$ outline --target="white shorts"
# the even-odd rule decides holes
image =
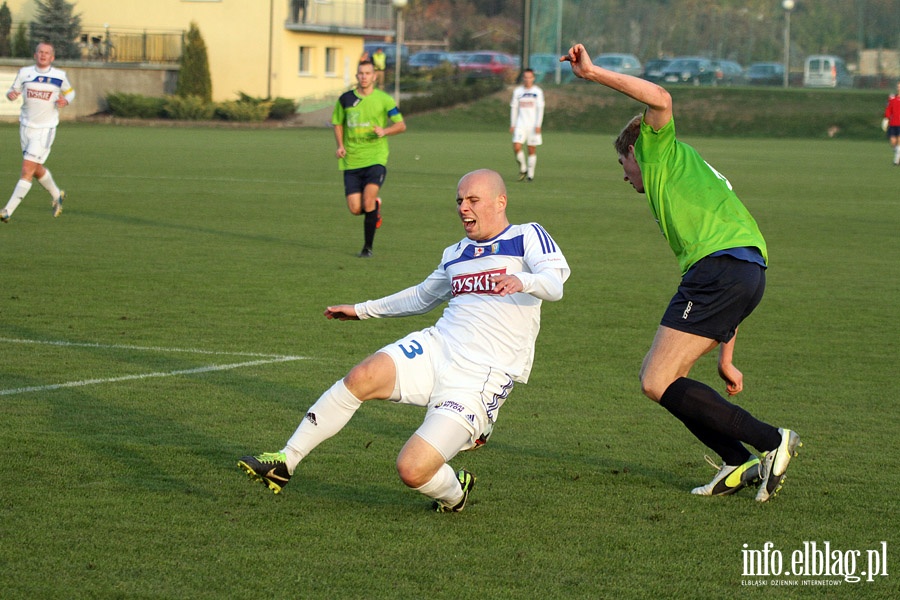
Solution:
[[[386,346],[380,350],[392,358],[396,367],[397,377],[393,393],[389,399],[399,403],[427,407],[426,420],[433,413],[450,417],[465,428],[469,434],[467,444],[457,450],[472,449],[484,443],[490,434],[500,408],[514,385],[512,378],[505,372],[458,357],[453,356],[441,335],[435,328],[431,327],[410,334],[404,338]],[[423,436],[445,454],[438,444]]]
[[[512,140],[514,144],[524,144],[528,146],[540,146],[542,143],[542,134],[536,133],[534,128],[521,127],[517,126],[514,130]]]
[[[56,128],[43,128],[31,127],[20,125],[20,141],[24,159],[35,163],[42,164],[46,161],[49,156],[53,142],[55,138]]]

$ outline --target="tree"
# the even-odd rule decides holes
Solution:
[[[75,5],[63,0],[35,0],[37,7],[35,19],[31,24],[31,44],[32,50],[39,42],[48,42],[54,46],[56,58],[80,58],[80,50],[75,41],[81,34],[81,16],[73,13]]]
[[[12,56],[16,58],[23,58],[33,56],[34,51],[29,42],[26,25],[22,22],[18,27],[12,43]]]
[[[11,55],[12,48],[11,43],[11,39],[12,19],[11,12],[5,0],[0,8],[0,57],[7,57]]]
[[[181,59],[178,81],[176,87],[176,95],[182,97],[197,96],[209,103],[212,99],[212,87],[206,46],[196,23],[192,22],[189,29]]]

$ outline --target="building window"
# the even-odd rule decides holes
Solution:
[[[300,74],[306,75],[310,74],[310,69],[312,49],[309,47],[299,47],[299,62],[298,64],[299,68],[298,70]]]
[[[326,48],[325,59],[325,74],[332,76],[337,74],[338,48]]]

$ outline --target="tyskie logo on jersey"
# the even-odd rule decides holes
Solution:
[[[27,97],[32,99],[36,99],[48,101],[51,99],[53,92],[51,91],[29,89],[27,91]]]
[[[452,282],[452,295],[455,296],[463,294],[495,294],[494,289],[495,285],[490,276],[497,275],[501,275],[506,273],[506,267],[503,268],[477,273],[466,274],[453,277]]]

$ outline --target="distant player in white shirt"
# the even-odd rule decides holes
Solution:
[[[0,212],[0,221],[7,222],[31,188],[33,177],[52,195],[52,213],[55,218],[61,213],[65,192],[57,187],[50,172],[44,165],[50,153],[59,120],[59,108],[65,107],[74,99],[75,93],[67,78],[65,72],[52,66],[55,55],[53,46],[48,43],[39,43],[34,56],[36,65],[21,68],[7,94],[9,100],[14,101],[23,95],[23,103],[20,115],[20,139],[23,156],[21,175],[7,204]]]
[[[434,326],[410,334],[366,358],[317,399],[282,451],[242,457],[237,464],[253,478],[278,493],[288,483],[296,467],[317,445],[341,431],[365,400],[380,399],[427,408],[424,422],[405,444],[396,461],[402,483],[433,499],[437,512],[461,512],[476,479],[466,470],[455,471],[448,463],[461,451],[475,448],[487,442],[499,412],[515,382],[527,382],[531,370],[542,302],[560,300],[570,269],[563,254],[549,234],[539,224],[511,225],[506,216],[507,196],[502,177],[492,170],[477,170],[462,177],[457,188],[458,213],[467,236],[446,249],[436,270],[420,284],[389,296],[352,305],[329,306],[324,313],[328,319],[351,320],[423,314],[448,301],[442,316]]]
[[[542,144],[542,125],[545,104],[543,90],[535,84],[535,75],[533,70],[529,68],[523,71],[522,80],[522,85],[515,88],[510,105],[510,129],[515,157],[519,167],[519,181],[526,179],[530,182],[534,179],[536,163],[536,147]],[[523,149],[523,144],[527,145],[528,153],[527,160]]]

